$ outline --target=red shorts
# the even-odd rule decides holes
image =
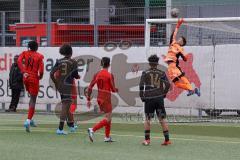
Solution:
[[[39,80],[37,78],[27,77],[28,78],[23,78],[23,80],[25,87],[27,91],[30,95],[37,96],[39,91]]]
[[[103,101],[99,99],[97,100],[100,108],[101,112],[108,113],[112,112],[112,107],[111,100],[107,101],[108,100]]]

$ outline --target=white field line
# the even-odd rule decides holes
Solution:
[[[173,140],[184,141],[202,142],[214,143],[218,143],[233,144],[240,144],[240,141],[226,141],[218,140],[202,139],[185,138],[175,137],[170,138]],[[53,128],[44,128],[42,129],[34,129],[33,132],[37,132],[50,133],[55,133],[55,131],[53,130],[49,130]],[[129,135],[121,134],[111,134],[111,135],[119,137],[128,137],[139,138],[143,138],[143,136],[131,135],[127,134]],[[0,131],[21,131],[25,132],[24,128],[20,128],[19,126],[19,129],[9,128],[0,128]],[[154,136],[150,138],[157,139],[163,139],[163,137],[155,136]],[[87,132],[77,132],[75,133],[87,134]],[[102,133],[96,133],[94,134],[101,135],[105,135]],[[28,134],[30,133],[25,133]]]
[[[230,124],[228,123],[219,123],[221,124],[215,123],[195,123],[197,124],[189,123],[169,123],[170,125],[174,125],[178,126],[176,125],[185,126],[183,125],[190,126],[206,126],[223,127],[229,127],[240,128],[240,125],[238,125],[235,123]],[[19,122],[23,124],[24,123],[24,119],[20,120],[4,118],[5,119],[1,119],[0,124],[5,124],[7,122]],[[58,124],[58,120],[60,119],[52,120],[38,120],[37,118],[37,122],[39,121],[42,123],[36,123],[39,124],[44,124],[48,123],[53,124]],[[132,122],[122,120],[124,121],[120,122],[113,122],[113,124],[143,124],[143,121],[136,122],[138,121]],[[92,121],[78,121],[78,124],[86,124],[86,123],[90,124],[94,124],[97,122],[90,120]],[[155,124],[159,124],[156,122],[152,123]]]

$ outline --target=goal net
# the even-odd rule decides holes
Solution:
[[[187,45],[184,46],[185,52],[190,54],[190,59],[186,62],[180,60],[180,66],[191,83],[193,87],[201,88],[201,97],[194,96],[186,97],[187,92],[177,88],[173,85],[171,90],[168,94],[165,106],[170,108],[174,111],[186,108],[193,109],[193,112],[204,110],[208,113],[217,115],[223,111],[227,111],[234,115],[240,110],[239,85],[240,78],[239,69],[240,53],[239,55],[240,33],[240,17],[228,17],[224,18],[185,18],[178,32],[177,37],[184,36],[187,41]],[[174,30],[178,19],[146,19],[145,42],[146,56],[156,54],[161,58],[160,65],[163,69],[167,70],[167,65],[163,60],[168,50],[170,37]]]

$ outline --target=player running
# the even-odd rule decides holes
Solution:
[[[70,128],[70,132],[75,132],[76,128],[74,127],[74,123],[73,116],[70,112],[70,108],[72,104],[72,92],[74,79],[79,79],[80,77],[78,74],[78,67],[77,63],[78,62],[73,59],[71,59],[72,53],[72,48],[69,44],[65,44],[59,48],[61,49],[59,50],[60,54],[64,56],[65,57],[57,61],[50,74],[51,78],[53,81],[55,85],[61,96],[62,107],[60,115],[60,118],[59,127],[56,132],[59,135],[65,135],[68,133],[63,130],[65,121],[67,121],[68,125]]]
[[[171,37],[170,44],[167,55],[166,56],[164,60],[168,65],[168,75],[172,82],[179,88],[181,88],[188,91],[187,97],[188,96],[195,94],[198,94],[196,95],[200,96],[200,90],[197,88],[193,89],[189,81],[185,76],[185,74],[181,69],[179,66],[179,60],[180,56],[184,61],[187,61],[188,57],[183,48],[186,44],[186,40],[184,37],[180,37],[177,41],[177,34],[180,27],[183,22],[184,22],[183,19],[180,19],[177,24],[173,34]]]
[[[165,119],[166,117],[166,113],[164,105],[164,99],[170,87],[170,84],[164,71],[157,69],[159,59],[157,55],[153,55],[148,58],[148,59],[150,67],[151,68],[143,72],[141,78],[139,86],[140,92],[140,96],[141,100],[145,103],[144,109],[145,115],[144,130],[145,128],[145,140],[141,143],[144,145],[150,145],[150,126],[151,118],[154,118],[155,111],[157,116],[162,127],[165,140],[162,144],[163,145],[167,145],[171,144],[169,137],[168,125]]]
[[[105,113],[105,116],[101,121],[94,125],[94,127],[88,129],[88,133],[90,141],[93,142],[93,136],[96,131],[104,127],[105,127],[105,137],[104,141],[107,142],[113,142],[112,138],[110,136],[111,125],[112,113],[111,94],[111,92],[118,92],[118,90],[115,86],[114,80],[114,76],[107,70],[110,66],[110,58],[106,57],[103,57],[101,61],[101,66],[104,68],[98,72],[98,73],[94,75],[94,77],[89,86],[86,94],[88,102],[88,106],[90,107],[91,103],[90,104],[92,89],[96,83],[97,84],[98,90],[98,94],[97,101],[101,111]]]
[[[43,61],[44,57],[43,55],[37,52],[38,48],[38,43],[34,41],[30,41],[28,44],[28,51],[25,51],[21,53],[18,59],[18,65],[20,69],[23,74],[23,80],[25,87],[27,91],[30,95],[29,108],[28,113],[28,117],[24,124],[24,128],[25,127],[27,132],[30,132],[30,126],[35,127],[37,127],[36,126],[33,119],[32,119],[35,112],[35,106],[37,97],[39,90],[39,80],[42,79],[44,72],[44,65]]]

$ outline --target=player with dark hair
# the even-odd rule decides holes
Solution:
[[[145,139],[142,144],[145,145],[150,145],[150,125],[151,119],[154,117],[155,111],[157,116],[162,127],[165,140],[162,144],[163,145],[167,145],[171,144],[169,137],[168,125],[165,119],[166,117],[166,113],[164,105],[164,99],[170,87],[170,84],[164,71],[157,69],[159,58],[157,55],[151,55],[148,59],[150,67],[149,69],[143,72],[141,78],[139,86],[140,92],[140,96],[141,100],[145,103],[144,109],[145,115],[144,130],[145,128]]]
[[[188,57],[183,48],[186,44],[186,40],[184,37],[180,37],[177,41],[177,34],[180,27],[183,22],[183,19],[180,19],[177,24],[175,29],[170,39],[170,44],[169,49],[164,61],[168,64],[168,75],[172,82],[179,88],[181,88],[188,91],[187,97],[188,96],[195,94],[198,94],[196,95],[200,96],[200,90],[197,88],[193,89],[188,79],[186,78],[184,73],[179,66],[179,60],[180,56],[184,61],[187,61]]]
[[[107,142],[111,142],[113,141],[111,137],[110,136],[111,125],[112,113],[111,94],[111,92],[118,92],[118,90],[115,86],[114,80],[114,76],[107,70],[110,66],[110,58],[106,57],[103,57],[101,61],[101,65],[103,69],[98,72],[98,73],[94,75],[94,77],[89,86],[86,94],[88,102],[88,104],[89,108],[91,104],[90,100],[91,100],[92,87],[93,88],[95,84],[97,84],[98,90],[98,95],[97,100],[100,110],[105,113],[105,117],[99,122],[92,127],[94,128],[89,128],[88,131],[89,138],[92,143],[93,141],[93,136],[96,131],[104,127],[105,127],[105,137],[104,141]]]
[[[18,59],[18,65],[20,69],[23,74],[23,81],[26,89],[30,95],[30,100],[29,104],[28,117],[24,124],[24,128],[25,127],[27,132],[30,132],[30,126],[35,127],[36,127],[35,122],[34,124],[33,118],[32,120],[35,110],[35,106],[37,97],[39,90],[39,80],[42,79],[44,72],[44,65],[43,61],[44,57],[43,55],[37,52],[38,48],[38,43],[35,41],[30,41],[28,44],[28,51],[25,51],[21,53]]]
[[[15,55],[14,58],[14,62],[11,67],[9,75],[9,85],[12,92],[12,96],[10,105],[8,110],[5,111],[7,112],[16,112],[16,109],[18,105],[21,92],[24,88],[23,81],[23,76],[17,63],[18,61],[19,55]]]
[[[72,55],[72,48],[69,44],[65,44],[60,47],[59,53],[64,56],[64,58],[57,60],[57,61],[50,74],[51,78],[55,84],[55,85],[61,96],[62,107],[60,115],[60,119],[59,126],[56,132],[59,135],[65,135],[68,133],[63,130],[65,121],[67,121],[68,125],[70,128],[70,132],[75,132],[74,122],[72,114],[70,112],[70,108],[72,104],[72,96],[73,90],[72,92],[73,87],[74,79],[79,79],[80,77],[78,74],[78,67],[77,63],[78,62],[73,59],[71,59]]]

